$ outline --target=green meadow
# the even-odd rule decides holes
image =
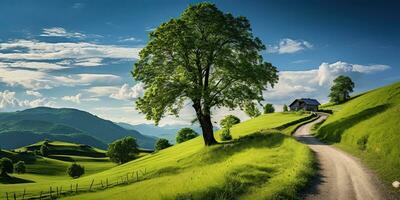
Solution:
[[[299,189],[305,185],[309,177],[314,173],[312,153],[307,147],[289,136],[272,129],[293,121],[307,117],[307,114],[293,113],[274,113],[261,116],[236,125],[232,129],[233,141],[227,142],[209,147],[205,147],[201,137],[185,142],[149,155],[145,155],[135,160],[122,165],[116,166],[104,158],[88,158],[73,156],[76,162],[85,166],[86,174],[79,179],[72,179],[66,176],[64,168],[72,162],[48,158],[42,158],[32,165],[28,165],[28,173],[19,175],[11,174],[17,178],[32,182],[31,183],[9,184],[0,184],[0,198],[3,198],[6,192],[20,196],[25,188],[26,192],[25,198],[37,196],[42,192],[48,192],[51,186],[53,191],[63,188],[63,192],[73,190],[59,197],[73,199],[107,199],[111,198],[126,199],[264,199],[295,198]],[[91,184],[93,191],[87,192]],[[74,191],[78,185],[78,194]],[[217,139],[220,132],[216,132]]]
[[[374,170],[389,184],[396,180],[400,180],[400,134],[399,130],[400,120],[400,82],[394,84],[376,89],[356,96],[349,101],[343,104],[337,105],[328,104],[323,106],[324,109],[330,109],[334,112],[319,128],[316,132],[316,136],[325,142],[335,145],[361,158]]]

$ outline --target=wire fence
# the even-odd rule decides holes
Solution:
[[[132,184],[133,183],[145,180],[147,176],[146,168],[143,170],[138,170],[126,173],[125,175],[114,178],[112,180],[108,178],[104,179],[92,179],[89,185],[87,184],[71,183],[68,187],[64,183],[63,186],[49,186],[48,190],[43,190],[39,192],[36,191],[32,192],[25,188],[22,192],[5,192],[4,199],[9,200],[31,200],[38,199],[42,200],[55,199],[66,196],[70,196],[75,195],[80,193],[91,192],[109,189],[116,186]]]

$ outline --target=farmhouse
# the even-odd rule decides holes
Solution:
[[[292,102],[289,106],[291,111],[305,110],[308,111],[318,111],[318,107],[320,104],[316,99],[304,98],[300,98],[302,99],[297,99]]]

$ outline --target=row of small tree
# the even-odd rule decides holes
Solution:
[[[243,110],[249,117],[253,118],[261,115],[261,111],[257,108],[256,104],[252,103],[249,103],[245,105]],[[275,111],[275,109],[272,104],[268,103],[263,106],[263,114],[274,113]]]

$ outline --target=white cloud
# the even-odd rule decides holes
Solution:
[[[55,82],[59,82],[63,85],[75,86],[76,85],[85,85],[97,83],[97,84],[104,83],[114,83],[119,80],[122,79],[118,76],[110,74],[72,74],[74,75],[62,76],[54,76],[54,78]]]
[[[96,87],[91,87],[87,89],[83,90],[89,93],[94,97],[108,96],[114,93],[116,93],[118,92],[120,88],[115,86],[94,86]]]
[[[267,48],[267,52],[272,53],[284,54],[288,54],[298,52],[302,50],[309,49],[313,47],[314,46],[310,43],[306,41],[302,40],[295,40],[288,38],[284,38],[286,39],[281,39],[278,45],[268,46]]]
[[[138,98],[138,97],[143,95],[144,91],[144,84],[142,83],[138,83],[132,87],[128,87],[130,86],[127,84],[122,85],[122,87],[116,92],[111,94],[110,97],[115,99],[124,100],[132,100]]]
[[[42,94],[36,91],[28,90],[26,92],[27,95],[38,97],[42,97]]]
[[[16,97],[16,93],[12,91],[6,90],[2,92],[0,90],[0,109],[5,109],[20,108],[24,108],[42,106],[53,106],[54,102],[46,100],[48,99],[46,98],[40,98],[32,100],[21,100]]]
[[[10,42],[0,43],[0,50],[16,49],[20,48],[24,49],[28,49],[28,51],[5,53],[0,53],[0,59],[18,59],[41,60],[69,59],[102,58],[127,59],[133,60],[139,58],[138,54],[141,48],[134,48],[122,47],[114,45],[103,45],[84,42],[76,42],[78,43],[67,42],[53,43],[36,41],[32,40],[16,40]]]
[[[57,63],[40,62],[22,61],[16,61],[14,62],[0,62],[0,67],[6,68],[5,67],[14,68],[31,69],[31,70],[46,71],[59,70],[69,68],[61,65]]]
[[[120,38],[119,42],[140,42],[141,40],[134,37],[129,37],[121,39]]]
[[[327,96],[333,81],[337,76],[342,75],[353,76],[357,74],[367,74],[381,71],[389,69],[390,67],[386,65],[366,65],[352,64],[340,61],[331,64],[327,63],[323,63],[316,69],[304,71],[281,71],[279,74],[279,82],[275,86],[275,87],[264,92],[264,98],[269,102],[281,104],[291,102],[286,102],[301,97],[308,97],[320,99],[322,101],[327,101]]]
[[[79,66],[84,66],[89,67],[94,66],[98,66],[102,65],[102,63],[103,59],[101,58],[86,58],[84,59],[80,59],[75,62],[74,65]]]
[[[42,34],[39,36],[50,37],[58,37],[75,38],[85,38],[86,36],[87,35],[77,32],[67,32],[64,28],[60,27],[54,27],[50,28],[44,28]]]
[[[80,93],[76,94],[78,95],[66,96],[62,97],[62,100],[67,101],[68,101],[79,104],[81,103],[81,98],[82,94]]]
[[[16,69],[4,68],[0,67],[0,81],[6,83],[7,85],[14,86],[19,85],[25,88],[30,89],[48,89],[52,88],[52,83],[47,74],[43,72],[37,71],[26,70]]]

